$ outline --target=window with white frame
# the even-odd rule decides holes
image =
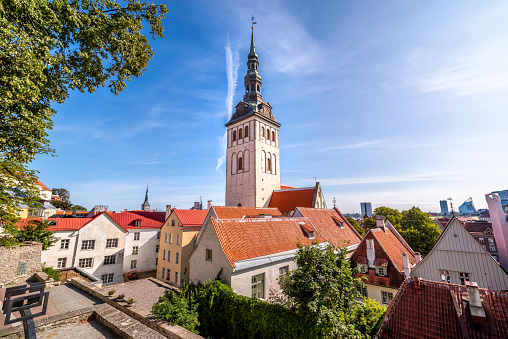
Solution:
[[[252,281],[251,290],[251,296],[254,298],[264,298],[264,273],[263,273],[256,275],[252,276],[251,283]]]
[[[210,249],[206,249],[206,260],[208,261],[212,261],[212,250]]]
[[[140,246],[133,246],[132,253],[132,255],[138,255],[139,247]]]
[[[377,274],[380,276],[385,276],[385,268],[383,267],[376,267],[377,271]]]
[[[104,265],[107,265],[116,264],[116,255],[108,255],[110,256],[105,256],[104,259]]]
[[[114,273],[109,273],[107,274],[103,274],[101,275],[101,279],[105,284],[110,283],[112,283],[114,280]]]
[[[360,273],[367,273],[367,265],[363,264],[358,264],[358,268]]]
[[[61,245],[60,249],[69,249],[69,245],[70,239],[61,239]]]
[[[84,259],[79,259],[79,267],[84,268],[91,268],[93,265],[93,258],[82,258]]]
[[[177,234],[177,243],[175,244],[180,245],[180,234]]]
[[[440,270],[441,281],[445,283],[450,283],[451,279],[450,280],[450,275],[449,271],[445,270]]]
[[[175,263],[178,264],[179,262],[179,254],[180,253],[176,252]]]
[[[358,287],[358,290],[360,294],[364,297],[368,297],[367,291],[367,287],[365,286],[361,287]]]
[[[131,260],[131,263],[130,268],[132,269],[136,269],[137,267],[137,260]]]
[[[118,246],[118,238],[114,239],[107,239],[106,248],[117,248]]]
[[[58,258],[57,263],[57,268],[65,268],[66,266],[66,264],[67,258]]]
[[[289,270],[289,265],[285,265],[287,266],[283,266],[279,268],[279,276],[283,276],[286,275],[286,274]]]
[[[393,294],[392,292],[382,291],[382,303],[388,306],[393,298]]]
[[[169,235],[169,244],[172,244],[172,238],[173,240],[172,234],[171,232]]]
[[[93,250],[95,246],[95,240],[83,240],[81,250]]]
[[[135,241],[140,240],[140,233],[139,232],[135,232],[134,235],[134,239]]]
[[[479,238],[479,242],[484,242],[484,238]]]
[[[470,281],[470,273],[463,272],[459,272],[459,277],[461,286],[462,285],[466,285],[466,282],[469,281]]]
[[[488,242],[491,244],[493,244],[494,240],[495,239],[489,238],[488,237]]]
[[[491,251],[495,252],[496,250],[495,246],[491,245],[490,247],[489,245],[490,251]]]
[[[141,227],[141,220],[136,220],[135,223],[136,228],[137,227]]]
[[[168,240],[167,242],[168,238],[168,235],[169,234],[165,233],[165,241],[167,244]]]

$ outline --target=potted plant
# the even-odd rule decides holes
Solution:
[[[115,294],[116,290],[109,290],[108,293],[109,296],[111,297]]]
[[[121,300],[120,301],[124,299],[125,295],[124,294],[120,294],[117,296],[117,300]]]
[[[127,305],[125,306],[129,306],[129,307],[133,305],[135,301],[133,298],[131,298],[127,300]]]

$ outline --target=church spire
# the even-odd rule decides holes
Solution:
[[[251,30],[252,28],[251,42],[250,51],[249,55],[257,55],[255,51],[254,34],[254,24],[257,24],[257,22],[253,22],[254,18],[252,15],[252,25]]]
[[[259,64],[258,60],[258,56],[255,50],[254,35],[254,24],[257,24],[254,21],[254,17],[252,17],[252,23],[251,30],[252,28],[250,51],[248,55],[248,59],[247,64],[248,68],[247,70],[247,74],[244,78],[245,92],[244,98],[244,102],[251,105],[253,111],[257,111],[257,105],[262,103],[261,88],[261,77],[258,72],[258,68]]]
[[[141,205],[141,209],[144,211],[149,211],[150,209],[150,205],[148,201],[148,184],[147,187],[145,197],[144,203]]]

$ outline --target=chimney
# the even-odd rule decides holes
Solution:
[[[366,239],[366,244],[367,248],[366,253],[367,251],[367,256],[368,266],[371,268],[375,268],[374,263],[376,258],[375,253],[374,244],[374,240],[372,239]]]
[[[404,252],[402,255],[403,265],[404,277],[406,278],[410,277],[411,268],[409,258],[407,252]]]
[[[211,210],[210,209],[212,206],[212,200],[208,200],[207,206],[207,210]]]
[[[472,320],[476,322],[486,322],[486,316],[485,311],[482,305],[478,286],[476,282],[466,282],[466,286],[469,299],[469,304]]]
[[[166,205],[166,210],[165,219],[167,219],[171,213],[171,207],[173,206],[169,205]]]
[[[384,217],[382,216],[376,216],[376,224],[377,228],[381,228],[386,234],[385,224],[384,221]]]
[[[415,264],[417,264],[422,260],[421,255],[419,252],[414,252],[415,260]]]
[[[499,262],[506,272],[508,269],[508,223],[504,212],[502,208],[500,196],[496,193],[492,193],[490,194],[486,194],[486,200],[488,204],[488,209],[489,209],[492,227],[495,239],[497,245]]]

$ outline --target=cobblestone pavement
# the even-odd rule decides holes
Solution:
[[[157,283],[149,279],[140,279],[138,280],[130,281],[126,283],[104,287],[104,291],[115,290],[115,296],[121,293],[125,295],[125,300],[132,298],[136,301],[137,306],[144,309],[149,312],[151,311],[153,305],[158,301],[160,296],[163,296],[166,290],[170,289],[165,283]]]
[[[92,306],[98,304],[102,303],[102,302],[88,294],[69,284],[65,285],[57,286],[56,287],[49,289],[50,295],[50,300],[56,308],[60,314]]]
[[[96,321],[89,321],[91,322],[77,323],[72,323],[59,326],[55,328],[48,329],[43,331],[37,332],[37,338],[42,339],[67,339],[71,338],[94,339],[115,339],[120,337],[108,328],[101,324]]]

